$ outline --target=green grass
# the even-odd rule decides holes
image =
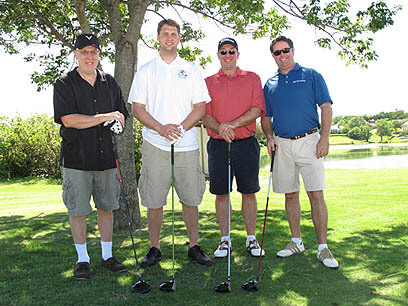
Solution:
[[[302,218],[302,234],[307,250],[303,255],[285,259],[277,259],[274,254],[288,243],[290,235],[284,210],[283,196],[271,193],[265,240],[266,257],[262,260],[260,290],[256,293],[248,293],[239,288],[242,283],[256,276],[258,259],[249,257],[245,249],[245,233],[240,208],[240,197],[235,191],[232,195],[233,210],[231,232],[233,245],[231,274],[233,291],[229,294],[216,294],[213,290],[214,285],[227,280],[227,259],[214,260],[212,267],[206,268],[190,263],[187,258],[187,237],[178,201],[176,205],[176,274],[177,292],[167,294],[159,291],[159,284],[171,278],[171,205],[166,206],[161,243],[163,258],[159,265],[142,270],[143,278],[151,284],[153,290],[145,295],[135,295],[130,290],[130,286],[138,280],[136,267],[130,240],[127,229],[114,233],[114,254],[128,266],[129,272],[118,274],[112,273],[99,266],[100,245],[95,212],[88,217],[88,251],[91,258],[92,272],[90,281],[77,281],[72,278],[72,270],[76,257],[66,212],[61,199],[61,189],[59,182],[37,179],[0,181],[0,261],[2,265],[0,277],[0,305],[7,305],[248,305],[408,305],[408,299],[408,194],[407,189],[408,169],[386,169],[382,170],[326,170],[328,188],[325,192],[329,213],[328,239],[330,248],[340,263],[338,271],[325,268],[315,259],[317,243],[308,202],[304,191],[301,192]],[[214,208],[214,197],[207,190],[203,203],[200,207],[200,245],[211,254],[218,242],[219,234]],[[262,188],[258,195],[258,208],[257,237],[261,237],[269,171],[263,170],[261,174]],[[139,261],[149,249],[148,233],[146,229],[136,230],[135,239]],[[142,217],[146,219],[146,211],[142,208]]]

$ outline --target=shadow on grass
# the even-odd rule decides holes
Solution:
[[[256,278],[258,259],[249,256],[245,249],[245,228],[240,211],[232,211],[231,232],[233,248],[231,266],[231,278],[232,292],[228,294],[218,294],[212,289],[219,283],[227,280],[227,258],[214,260],[213,266],[206,268],[190,262],[187,257],[188,240],[181,212],[175,211],[175,255],[177,292],[167,294],[159,291],[159,284],[172,278],[171,212],[165,211],[161,238],[162,261],[155,266],[142,270],[143,279],[149,282],[153,291],[145,295],[132,294],[130,288],[138,279],[133,252],[127,229],[115,232],[113,254],[128,266],[129,272],[118,274],[112,273],[99,266],[100,252],[100,243],[95,211],[88,218],[88,251],[91,258],[92,272],[90,281],[77,281],[72,278],[72,270],[76,259],[68,219],[65,213],[43,214],[30,218],[19,216],[0,217],[0,260],[3,264],[0,279],[0,294],[4,304],[33,305],[75,305],[79,304],[100,305],[123,305],[127,304],[150,305],[266,305],[290,305],[305,304],[309,305],[368,304],[375,299],[375,303],[405,304],[407,300],[394,294],[387,294],[387,288],[399,283],[406,291],[407,275],[399,272],[401,264],[406,264],[407,225],[389,227],[383,230],[358,231],[336,244],[331,244],[331,249],[342,266],[337,270],[326,269],[316,259],[314,227],[302,225],[303,237],[307,245],[313,246],[302,255],[286,259],[277,259],[274,254],[287,244],[289,235],[285,212],[280,210],[271,210],[268,214],[264,246],[267,254],[262,261],[260,286],[261,290],[256,293],[245,292],[239,287],[248,280]],[[219,240],[219,231],[214,211],[202,211],[200,215],[200,244],[210,257]],[[134,232],[139,262],[149,249],[148,231],[144,229]],[[257,227],[259,241],[263,224],[263,211],[259,211]],[[311,213],[305,213],[301,218],[311,224]]]

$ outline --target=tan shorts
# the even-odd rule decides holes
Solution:
[[[142,205],[149,208],[161,208],[167,204],[167,198],[171,185],[171,152],[161,150],[144,140],[141,147],[142,159],[142,164],[141,175],[139,181],[139,189]],[[190,206],[197,206],[201,203],[205,188],[205,179],[199,161],[199,150],[184,152],[175,152],[174,171],[175,182],[174,183],[177,194],[181,203]]]
[[[63,201],[68,210],[68,216],[84,216],[91,213],[92,209],[90,203],[91,194],[96,207],[105,210],[115,210],[119,208],[120,187],[118,177],[118,173],[116,168],[100,171],[85,171],[61,167],[61,172],[63,180],[62,188],[63,192],[62,193]]]
[[[323,158],[317,159],[316,154],[316,146],[320,138],[320,133],[314,133],[308,136],[295,140],[287,139],[275,136],[274,141],[277,146],[272,177],[273,177],[273,191],[277,193],[287,193],[296,192],[300,191],[299,173],[302,175],[303,181],[306,191],[314,191],[326,189]]]

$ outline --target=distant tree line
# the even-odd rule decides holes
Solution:
[[[383,137],[388,136],[392,136],[394,132],[399,135],[407,135],[408,131],[402,131],[401,128],[404,123],[408,121],[408,114],[402,110],[396,110],[393,112],[380,112],[379,114],[370,116],[366,115],[360,116],[337,116],[333,118],[333,124],[337,125],[340,130],[340,132],[345,134],[352,139],[368,141],[374,131],[377,135],[381,137],[381,142],[383,141]]]

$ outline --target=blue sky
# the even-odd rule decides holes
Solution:
[[[408,112],[408,101],[405,89],[406,83],[405,73],[408,68],[408,62],[405,55],[408,49],[408,19],[405,7],[395,19],[395,25],[375,34],[375,48],[379,55],[378,61],[370,63],[368,69],[363,69],[358,66],[350,66],[346,67],[346,63],[337,56],[335,50],[324,50],[312,44],[316,37],[313,29],[297,21],[292,21],[292,28],[283,34],[293,39],[295,46],[295,60],[301,65],[314,68],[322,74],[325,79],[334,102],[333,107],[334,115],[354,115],[373,114],[401,109]],[[10,56],[1,51],[0,64],[3,69],[0,79],[2,86],[2,105],[0,114],[11,115],[18,113],[25,117],[33,113],[45,113],[52,114],[52,87],[40,93],[36,92],[36,86],[30,82],[30,73],[37,68],[36,63],[25,63],[21,56],[16,55]],[[263,83],[275,72],[277,68],[269,52],[269,39],[253,41],[248,37],[238,35],[237,40],[239,45],[240,57],[238,63],[241,69],[253,71],[259,74]],[[217,42],[222,38],[229,35],[216,28],[205,25],[207,36],[199,46],[204,49],[205,53],[213,57],[213,63],[209,64],[202,72],[205,77],[217,72],[219,65],[216,55]],[[138,66],[156,56],[155,52],[140,45]],[[156,22],[151,22],[150,27],[147,23],[144,32],[155,35]],[[113,73],[113,65],[104,65],[104,69],[109,73]],[[387,1],[387,3],[401,3],[401,1]]]

